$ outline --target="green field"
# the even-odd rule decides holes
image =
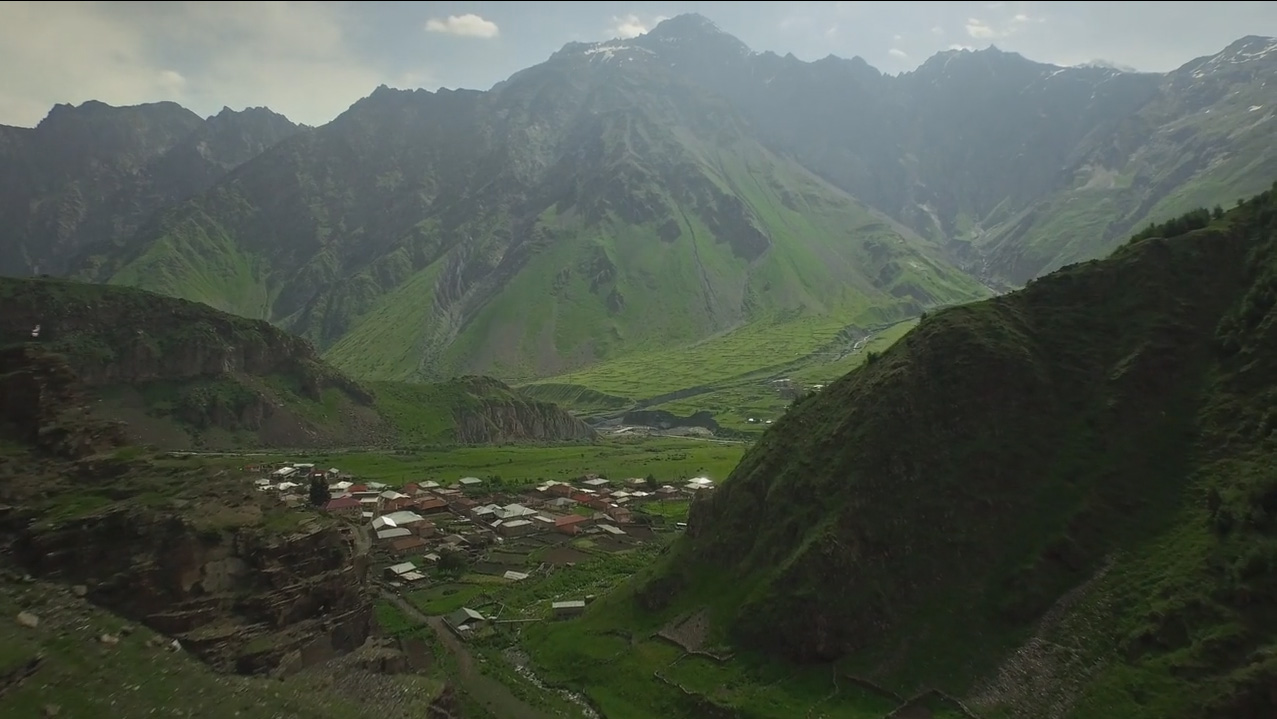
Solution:
[[[554,383],[582,386],[603,393],[643,400],[688,388],[719,385],[750,374],[778,371],[816,351],[833,340],[848,323],[838,318],[814,317],[782,323],[758,323],[718,336],[688,347],[635,354],[594,366],[589,369],[555,378]]]
[[[658,404],[652,407],[684,416],[700,411],[710,411],[720,425],[736,432],[759,433],[766,428],[766,420],[774,420],[784,413],[791,401],[779,395],[770,380],[783,376],[806,388],[830,383],[862,364],[870,353],[881,353],[917,325],[917,320],[910,320],[889,326],[875,333],[860,347],[853,352],[845,346],[835,350],[816,351],[794,362],[742,379],[720,383],[707,392]]]
[[[683,416],[708,410],[720,425],[735,432],[758,433],[785,411],[791,401],[780,396],[771,380],[787,377],[804,387],[830,383],[863,363],[868,353],[881,353],[918,324],[915,318],[873,330],[859,348],[849,339],[838,336],[846,325],[828,318],[810,318],[778,324],[753,325],[690,347],[630,356],[583,371],[519,388],[527,396],[555,402],[582,414],[604,414],[626,409],[638,401],[680,391],[692,391],[692,395],[645,406]]]
[[[611,478],[645,477],[650,473],[663,482],[694,476],[706,476],[716,480],[724,480],[746,449],[744,444],[675,438],[610,439],[591,444],[525,445],[444,448],[405,453],[359,452],[282,455],[261,455],[264,461],[310,461],[326,467],[334,466],[363,480],[378,481],[395,486],[428,479],[447,483],[468,476],[484,478],[496,475],[508,486],[528,485],[547,480],[567,480],[591,473]]]

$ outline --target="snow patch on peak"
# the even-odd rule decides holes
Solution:
[[[654,55],[652,51],[645,48],[634,45],[630,45],[609,43],[601,43],[587,47],[580,53],[594,60],[609,61],[615,59],[618,55],[626,53],[645,53],[649,55]]]

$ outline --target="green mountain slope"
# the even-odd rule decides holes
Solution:
[[[650,53],[633,51],[623,57],[573,45],[487,93],[407,93],[381,89],[329,125],[274,148],[213,190],[165,217],[137,240],[132,258],[112,273],[112,281],[206,302],[229,311],[269,319],[314,340],[337,365],[362,376],[397,379],[475,371],[517,378],[552,375],[626,352],[687,343],[760,319],[820,314],[856,321],[902,318],[933,304],[981,297],[986,291],[939,258],[938,250],[792,162],[763,149],[728,105],[684,83]]]
[[[473,443],[591,439],[594,432],[554,404],[527,399],[495,380],[467,377],[435,384],[362,386],[321,360],[309,343],[265,322],[222,313],[206,306],[134,289],[47,279],[0,279],[0,302],[6,309],[0,320],[0,345],[61,356],[70,373],[94,391],[93,411],[100,416],[123,421],[134,438],[167,447],[306,446]],[[13,392],[40,391],[19,377],[14,377]]]
[[[1134,113],[1121,119],[1110,133],[1093,133],[1070,154],[1063,185],[1020,212],[988,217],[986,233],[970,232],[968,237],[992,266],[1000,267],[1009,279],[1019,282],[1075,261],[1090,259],[1110,250],[1117,242],[1150,221],[1162,221],[1199,207],[1232,204],[1266,188],[1277,173],[1277,155],[1270,141],[1274,119],[1273,92],[1266,82],[1277,69],[1277,39],[1247,36],[1214,56],[1199,58],[1160,78],[1156,91]]]
[[[827,662],[905,697],[930,686],[958,696],[979,716],[1050,717],[1261,717],[1277,710],[1271,690],[1277,639],[1273,458],[1277,449],[1271,405],[1277,389],[1277,187],[1213,221],[1204,210],[1143,234],[1108,258],[1062,269],[1008,296],[934,313],[891,348],[824,390],[797,403],[749,452],[720,490],[692,504],[687,536],[633,595],[622,595],[586,615],[584,632],[634,631],[703,610],[708,624],[705,646],[723,645],[802,662]],[[561,647],[549,670],[587,686],[605,679]],[[741,710],[746,692],[724,687],[703,701]]]
[[[64,274],[106,261],[117,251],[114,243],[134,234],[155,212],[207,189],[236,167],[258,155],[261,151],[300,130],[296,124],[262,107],[237,112],[227,109],[205,120],[171,101],[130,107],[113,107],[92,100],[78,106],[57,105],[35,129],[0,126],[0,275]]]
[[[1277,39],[1251,36],[1167,74],[1137,73],[1097,66],[1059,67],[996,49],[945,51],[931,57],[916,70],[894,77],[883,75],[858,57],[849,60],[830,56],[811,64],[771,53],[754,53],[700,16],[679,16],[632,42],[658,50],[691,80],[728,98],[751,122],[762,141],[922,235],[944,242],[964,267],[994,282],[1016,285],[1068,263],[1104,255],[1149,220],[1164,221],[1199,206],[1226,205],[1266,188],[1277,166],[1269,138],[1275,91],[1265,83],[1277,66]]]

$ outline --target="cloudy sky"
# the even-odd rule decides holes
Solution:
[[[828,55],[860,56],[889,74],[911,70],[933,53],[953,47],[981,48],[993,44],[1040,61],[1069,64],[1101,60],[1142,70],[1167,71],[1197,56],[1213,54],[1244,34],[1277,35],[1277,2],[462,2],[65,2],[4,2],[0,12],[0,124],[34,126],[55,103],[80,103],[91,98],[118,105],[172,99],[206,116],[223,108],[267,105],[302,123],[323,124],[381,83],[396,87],[464,87],[485,89],[523,67],[540,62],[568,41],[591,41],[642,34],[662,18],[688,12],[702,13],[758,51],[770,50],[812,61]]]

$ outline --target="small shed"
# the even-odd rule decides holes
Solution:
[[[398,578],[407,573],[415,571],[416,567],[410,562],[404,562],[387,567],[385,573],[388,578],[394,579]]]
[[[446,622],[454,629],[460,631],[464,629],[468,629],[485,619],[482,614],[475,610],[463,607],[446,616]]]
[[[571,600],[567,601],[558,601],[552,602],[552,611],[555,617],[571,617],[579,615],[584,612],[586,604],[584,600]]]

